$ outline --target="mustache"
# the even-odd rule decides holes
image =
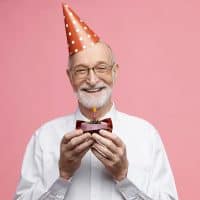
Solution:
[[[97,83],[97,84],[93,86],[89,86],[85,84],[84,84],[80,86],[79,90],[88,90],[93,89],[106,88],[108,87],[108,85],[104,83]]]

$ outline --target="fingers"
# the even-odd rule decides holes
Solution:
[[[91,134],[89,133],[84,133],[84,134],[73,137],[66,145],[66,149],[69,150],[73,149],[74,148],[78,145],[84,142],[85,141],[89,140],[91,138]]]
[[[67,179],[72,176],[79,167],[80,167],[81,161],[83,157],[90,148],[92,145],[94,141],[91,138],[91,134],[87,133],[84,133],[84,135],[82,130],[76,130],[74,131],[69,133],[64,136],[61,142],[59,168],[60,176],[65,178]]]
[[[104,137],[109,139],[119,147],[123,146],[123,142],[122,141],[117,135],[105,130],[101,130],[100,129],[99,134]]]
[[[83,134],[83,130],[79,129],[77,129],[69,133],[65,134],[61,142],[62,143],[68,143],[72,138],[80,135]]]
[[[91,147],[94,142],[92,141],[91,140],[91,145],[90,145],[82,152],[77,156],[81,159],[83,158],[83,157],[88,151]]]
[[[86,152],[87,152],[94,142],[92,139],[90,139],[76,146],[75,148],[70,151],[72,151],[72,155],[74,156],[78,156],[82,157],[82,153],[84,155],[86,150]]]
[[[109,160],[97,150],[95,148],[91,148],[91,150],[97,158],[98,159],[106,166],[112,161]]]
[[[78,145],[73,149],[71,150],[62,149],[61,152],[60,159],[62,160],[66,160],[64,161],[67,166],[73,165],[74,162],[80,162],[82,158],[88,150],[89,150],[93,143],[93,139],[92,141],[91,139],[86,141],[85,142]],[[67,162],[71,162],[69,163],[67,165]]]
[[[116,153],[118,151],[117,146],[112,142],[113,141],[109,139],[101,136],[101,135],[94,133],[93,132],[92,137],[96,142],[105,146],[109,149],[114,153]]]
[[[93,144],[92,148],[93,148],[97,151],[104,157],[110,160],[113,160],[114,158],[114,154],[104,146],[101,145],[97,143],[96,143],[94,144]]]

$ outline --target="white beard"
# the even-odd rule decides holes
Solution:
[[[85,107],[91,109],[95,107],[95,108],[99,108],[103,106],[108,102],[111,97],[112,93],[112,88],[106,84],[104,83],[102,84],[97,84],[94,88],[103,87],[103,86],[107,88],[105,88],[100,91],[96,93],[89,93],[85,91],[82,90],[82,88],[89,88],[89,87],[84,85],[80,87],[76,93],[79,103],[83,105]]]

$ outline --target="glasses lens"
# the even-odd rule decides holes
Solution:
[[[106,64],[100,64],[96,66],[95,65],[94,69],[97,74],[102,74],[106,73],[110,70],[110,66]]]
[[[75,76],[78,77],[83,77],[87,76],[88,72],[88,68],[87,67],[79,66],[77,67],[75,67],[73,71]]]

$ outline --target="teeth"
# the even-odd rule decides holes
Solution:
[[[87,90],[90,91],[98,91],[100,89],[90,89],[92,90]]]
[[[101,90],[101,88],[97,88],[95,89],[86,89],[86,91],[91,92],[96,92]]]

